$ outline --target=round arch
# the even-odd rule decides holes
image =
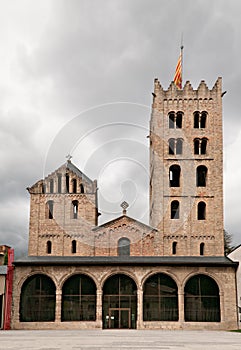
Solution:
[[[37,273],[39,274],[34,274],[26,279],[23,283],[21,288],[20,301],[20,308],[19,312],[20,316],[20,322],[50,322],[55,320],[56,289],[55,283],[53,281],[50,277],[41,273]]]
[[[143,285],[143,321],[178,321],[178,289],[177,284],[174,279],[167,274],[163,273],[155,273],[148,277],[145,281]]]
[[[211,273],[207,272],[203,272],[199,273],[191,271],[191,272],[187,274],[183,280],[181,282],[181,286],[184,292],[184,290],[185,286],[188,280],[193,277],[200,274],[205,276],[209,277],[215,281],[219,288],[220,292],[220,294],[222,293],[222,289],[221,282],[217,276]]]
[[[201,272],[202,275],[207,276],[214,280],[218,286],[219,290],[219,295],[221,295],[223,294],[223,290],[221,281],[219,280],[218,276],[215,275],[211,273],[205,272]],[[185,286],[188,280],[192,277],[196,276],[197,274],[198,273],[191,271],[193,272],[188,273],[182,281],[180,281],[179,289],[180,287],[180,293],[184,293]]]
[[[196,274],[189,278],[186,282],[184,288],[184,309],[185,321],[194,322],[220,322],[220,292],[219,287],[216,281],[211,277],[205,274]]]
[[[103,276],[100,281],[100,288],[103,290],[104,285],[107,280],[112,277],[119,274],[124,275],[125,275],[135,282],[135,283],[138,289],[139,284],[138,279],[134,274],[130,273],[131,272],[127,270],[126,271],[124,267],[123,269],[114,269],[110,271]]]
[[[207,179],[208,169],[205,165],[200,165],[196,167],[196,186],[199,187],[206,187],[207,183]]]
[[[52,280],[55,285],[56,289],[57,289],[58,282],[55,276],[47,272],[43,272],[42,270],[37,270],[30,273],[26,276],[21,277],[19,281],[18,282],[18,286],[17,286],[20,295],[21,291],[23,285],[29,278],[30,277],[38,275],[43,275],[48,277]]]
[[[180,187],[181,169],[180,165],[176,164],[172,164],[169,168],[169,186],[172,187]]]
[[[88,272],[88,273],[80,271],[76,272],[76,271],[72,273],[67,273],[62,276],[59,282],[59,287],[62,291],[64,283],[70,278],[76,275],[83,275],[88,277],[93,280],[96,286],[97,287],[98,287],[98,283],[99,284],[96,278],[96,276],[91,273]]]
[[[66,279],[62,287],[62,298],[61,317],[61,321],[96,321],[96,284],[93,279],[85,274],[74,274]]]
[[[106,279],[103,285],[102,307],[103,307],[102,313],[103,319],[103,328],[115,328],[119,329],[124,328],[136,328],[137,310],[137,285],[135,281],[130,277],[126,274],[122,273],[113,274]]]
[[[181,283],[181,282],[178,277],[178,275],[177,275],[172,272],[171,274],[169,270],[168,272],[158,269],[154,270],[156,271],[150,271],[142,278],[141,282],[141,286],[142,290],[143,290],[145,282],[151,277],[157,274],[164,274],[168,276],[172,279],[173,279],[176,284],[178,288],[178,290]]]
[[[129,238],[125,237],[121,237],[118,241],[118,256],[130,256],[130,246],[131,242]]]

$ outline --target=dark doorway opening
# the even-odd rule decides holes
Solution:
[[[118,274],[111,277],[105,282],[103,289],[103,329],[136,329],[137,309],[137,288],[135,282],[131,278],[127,276],[122,274]]]

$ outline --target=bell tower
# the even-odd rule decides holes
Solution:
[[[218,78],[213,88],[209,89],[203,80],[195,91],[188,80],[182,90],[178,89],[173,81],[167,90],[163,89],[159,81],[155,79],[154,88],[152,110],[150,125],[150,225],[158,229],[161,243],[160,254],[166,256],[170,255],[195,256],[203,255],[208,256],[220,256],[224,255],[223,232],[223,163],[222,108],[222,79]]]
[[[97,180],[92,181],[83,173],[68,159],[68,161],[52,173],[29,188],[27,189],[31,196],[30,203],[29,243],[28,255],[43,256],[53,255],[56,256],[89,255],[93,254],[93,237],[90,233],[91,228],[98,224]]]

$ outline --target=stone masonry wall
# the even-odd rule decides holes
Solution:
[[[98,212],[97,205],[96,182],[87,181],[85,178],[79,178],[75,173],[68,171],[66,176],[67,168],[61,167],[45,179],[40,181],[29,189],[31,198],[30,203],[29,245],[29,255],[71,255],[72,248],[71,243],[73,240],[80,241],[78,245],[78,250],[81,251],[81,255],[93,255],[93,235],[88,234],[97,223],[97,218]],[[58,183],[58,176],[61,175],[61,189],[59,192]],[[47,242],[51,242],[51,254],[47,249]],[[66,181],[67,175],[69,184],[67,190]],[[50,184],[52,180],[52,191]],[[52,206],[50,211],[50,201]],[[75,186],[72,182],[75,181]]]
[[[133,279],[137,286],[137,329],[192,329],[225,330],[237,328],[236,305],[235,269],[231,267],[219,267],[163,266],[150,267],[146,266],[109,266],[17,266],[14,277],[12,329],[69,329],[102,328],[102,291],[105,281],[111,276],[115,274],[125,274]],[[179,320],[176,322],[160,321],[152,322],[144,322],[142,318],[143,296],[143,286],[146,279],[156,273],[165,273],[172,277],[178,286],[179,314]],[[38,273],[43,273],[51,278],[55,284],[56,288],[56,310],[54,322],[19,322],[19,310],[21,289],[24,282],[28,277]],[[199,273],[207,275],[213,278],[218,285],[220,296],[221,322],[185,322],[184,317],[184,290],[185,284],[190,277]],[[61,322],[61,301],[62,287],[65,281],[72,275],[84,273],[93,279],[97,288],[97,302],[96,321],[89,321]]]
[[[204,255],[223,255],[223,161],[222,128],[222,85],[220,77],[210,91],[203,80],[195,91],[188,81],[182,90],[178,90],[172,82],[168,90],[164,91],[159,82],[155,81],[154,95],[150,128],[150,225],[159,229],[162,240],[161,245],[162,255],[171,255],[173,241],[176,242],[176,255],[200,255],[200,244],[204,242]],[[180,165],[180,187],[169,187],[169,168],[173,165]],[[196,187],[196,170],[199,165],[207,166],[207,181],[205,187]],[[182,128],[169,128],[169,112],[183,112]],[[168,140],[173,139],[182,139],[183,143],[182,154],[169,154],[169,147]],[[194,128],[194,114],[196,112],[207,112],[206,128]],[[194,154],[194,142],[196,138],[207,138],[206,154]],[[170,219],[170,207],[173,200],[179,201],[180,209],[180,219]],[[200,201],[206,202],[206,220],[197,220],[197,206]]]

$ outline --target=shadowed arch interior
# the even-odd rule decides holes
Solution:
[[[47,322],[54,321],[55,319],[56,288],[54,283],[51,278],[45,275],[41,274],[37,274],[30,277],[25,281],[23,285],[21,290],[20,303],[20,322]]]
[[[184,299],[185,317],[185,321],[200,322],[220,322],[220,305],[219,288],[216,282],[210,277],[206,275],[199,274],[190,278],[186,283],[184,291],[185,295]]]
[[[197,167],[196,172],[196,186],[199,187],[206,187],[207,179],[207,172],[208,170],[206,166],[202,165],[201,165]]]
[[[175,281],[169,276],[165,274],[159,273],[152,276],[147,279],[144,285],[143,292],[143,321],[178,321],[178,289]]]
[[[170,187],[180,187],[180,177],[181,169],[179,165],[173,164],[175,165],[170,166],[169,171],[169,177]]]
[[[94,321],[96,318],[96,286],[94,281],[89,277],[85,275],[80,274],[72,276],[66,280],[63,286],[62,291],[62,306],[61,321]]]

